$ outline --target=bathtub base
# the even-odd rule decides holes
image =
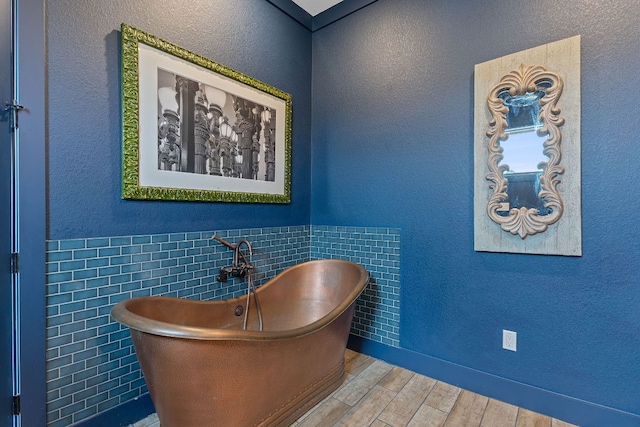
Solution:
[[[272,343],[259,347],[258,358],[251,342],[219,342],[220,348],[211,347],[212,342],[193,340],[182,340],[146,334],[135,330],[131,331],[133,341],[148,388],[162,427],[282,427],[289,426],[340,386],[343,382],[345,370],[344,351],[348,335],[336,336],[330,328],[324,328],[315,334],[289,341]],[[345,316],[339,316],[333,324],[344,330],[351,318],[352,313],[347,312]],[[326,345],[318,346],[314,344],[317,339]],[[189,355],[189,363],[185,364],[184,354]],[[200,369],[185,369],[194,365]],[[185,346],[192,347],[183,352]]]
[[[320,380],[303,391],[277,410],[260,421],[256,426],[263,427],[289,426],[294,422],[338,388],[339,388],[344,379],[344,360]]]

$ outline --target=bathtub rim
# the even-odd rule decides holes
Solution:
[[[262,341],[272,341],[289,339],[306,336],[327,326],[351,307],[369,282],[370,276],[364,267],[351,261],[335,259],[321,259],[303,262],[287,268],[258,288],[258,295],[260,289],[266,287],[276,280],[278,276],[289,270],[298,269],[310,264],[323,263],[334,264],[348,263],[357,267],[360,275],[357,283],[344,300],[323,317],[307,325],[297,328],[281,331],[263,331],[211,328],[183,326],[151,319],[136,314],[128,310],[128,305],[141,300],[156,299],[187,299],[182,298],[161,296],[150,296],[130,298],[119,302],[111,309],[111,316],[118,322],[134,330],[155,335],[184,339],[203,340]],[[207,305],[220,305],[230,300],[203,301],[187,300],[191,303]],[[246,297],[242,296],[238,298],[244,301]]]

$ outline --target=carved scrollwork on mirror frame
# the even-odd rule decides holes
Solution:
[[[543,232],[552,224],[561,218],[563,211],[563,202],[557,188],[565,169],[560,165],[562,134],[560,128],[564,122],[557,104],[563,89],[563,80],[559,75],[540,66],[527,66],[523,64],[519,68],[503,76],[499,83],[492,88],[488,96],[487,101],[492,118],[489,123],[489,129],[485,135],[489,137],[488,148],[488,164],[489,172],[486,177],[493,192],[488,199],[487,211],[490,218],[504,230],[524,239],[528,236]],[[528,126],[528,131],[537,132],[538,137],[546,137],[539,150],[546,158],[533,167],[534,171],[524,174],[513,173],[508,164],[501,164],[506,142],[515,131],[509,129],[515,127],[509,119],[513,120],[513,108],[518,113],[526,103],[531,107],[529,113],[534,111],[533,124]],[[517,175],[532,176],[537,203],[515,203],[516,196],[510,193],[515,192]],[[508,189],[511,180],[514,188]]]

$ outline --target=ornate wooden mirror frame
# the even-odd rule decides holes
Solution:
[[[492,116],[487,133],[488,138],[488,162],[489,172],[486,177],[493,192],[487,203],[487,212],[490,218],[505,230],[523,239],[530,235],[543,232],[552,224],[559,220],[563,212],[563,203],[557,188],[565,169],[560,165],[561,155],[560,143],[562,138],[561,127],[564,121],[559,115],[560,111],[557,104],[563,90],[563,80],[559,75],[540,66],[528,66],[521,64],[519,68],[503,76],[499,83],[491,89],[487,101]],[[543,126],[537,131],[539,135],[546,135],[547,139],[541,148],[548,161],[540,164],[541,173],[539,177],[540,187],[539,196],[544,203],[544,207],[551,211],[543,216],[538,209],[531,207],[511,207],[506,215],[500,213],[510,198],[507,192],[508,180],[504,174],[509,165],[499,163],[503,158],[503,149],[500,142],[506,140],[507,116],[509,109],[500,95],[506,91],[512,96],[523,96],[538,91],[545,92],[539,101],[540,105],[539,119]],[[550,83],[550,87],[546,88],[540,85],[541,81]]]
[[[478,251],[581,256],[581,176],[580,153],[580,36],[576,36],[475,65],[474,89],[474,249]],[[509,175],[505,176],[505,171],[510,170],[504,155],[505,143],[512,135],[509,129],[510,111],[506,99],[531,96],[537,94],[539,102],[537,135],[544,138],[539,150],[542,160],[535,171],[539,186],[535,193],[540,201],[539,206],[519,205],[509,200]]]

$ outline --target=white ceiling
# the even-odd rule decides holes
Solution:
[[[341,2],[343,0],[294,0],[292,1],[301,7],[311,15],[315,16],[329,8]]]

